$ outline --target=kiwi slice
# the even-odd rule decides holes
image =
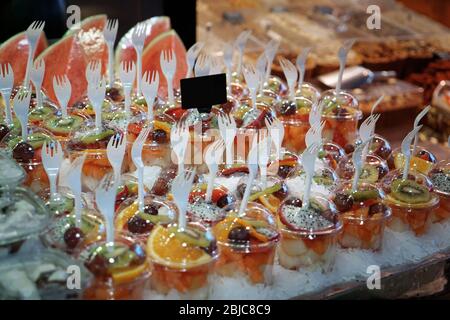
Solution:
[[[38,121],[46,118],[50,116],[54,111],[54,109],[48,106],[45,106],[41,107],[32,109],[29,113],[29,120],[32,121]]]
[[[97,218],[92,217],[94,216],[86,215],[82,215],[81,221],[82,219],[81,228],[81,229],[85,235],[86,234],[89,233],[91,230],[95,228],[101,224],[101,221]]]
[[[333,180],[331,178],[324,176],[314,176],[313,179],[316,184],[320,185],[329,186],[333,184]]]
[[[43,133],[34,133],[28,136],[27,144],[28,142],[35,150],[40,148],[44,143],[46,141],[51,141],[50,137]],[[13,149],[16,145],[22,141],[22,137],[16,137],[8,142],[8,148]]]
[[[119,269],[128,267],[131,263],[131,262],[137,258],[137,255],[132,251],[127,249],[126,251],[115,257],[114,262],[110,268],[110,269],[114,270],[115,269]]]
[[[190,229],[186,228],[185,230],[181,231],[178,230],[177,227],[171,227],[170,229],[169,227],[169,232],[175,234],[175,237],[182,242],[195,246],[206,248],[210,245],[210,241],[202,234],[193,229]]]
[[[425,203],[429,201],[431,197],[429,190],[425,187],[414,181],[408,180],[397,179],[392,182],[391,191],[391,195],[396,199],[403,202],[411,204]]]
[[[360,191],[356,191],[352,193],[353,200],[356,201],[365,201],[371,199],[375,199],[379,198],[379,194],[377,190],[362,190]]]
[[[253,194],[249,197],[249,201],[254,201],[257,199],[261,196],[265,195],[272,194],[278,191],[282,188],[281,184],[276,184],[259,192]]]
[[[68,134],[73,130],[80,127],[81,126],[83,122],[83,118],[82,118],[78,116],[71,116],[62,119],[57,117],[52,117],[45,122],[45,127],[55,133],[60,134]]]
[[[360,176],[360,180],[363,181],[371,183],[375,183],[378,181],[379,177],[379,172],[376,167],[373,166],[368,164],[365,164],[362,169]]]
[[[65,197],[60,201],[50,201],[48,204],[48,208],[52,213],[57,214],[68,213],[72,212],[72,211],[74,207],[74,199]]]
[[[84,136],[81,140],[82,143],[87,144],[91,144],[105,139],[112,136],[115,132],[111,129],[107,129],[107,130],[102,131],[99,133],[95,133]]]
[[[142,219],[151,222],[152,224],[165,223],[169,223],[171,220],[169,216],[165,215],[153,215],[141,212],[137,215]]]

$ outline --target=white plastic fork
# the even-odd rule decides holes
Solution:
[[[144,170],[144,164],[142,158],[142,154],[143,146],[151,130],[151,126],[149,126],[142,129],[139,135],[132,145],[132,149],[131,153],[133,162],[137,169],[138,173],[138,201],[139,211],[142,212],[144,211],[144,192],[145,194],[143,178]]]
[[[44,168],[49,180],[50,186],[50,197],[52,200],[57,198],[58,195],[57,190],[57,180],[60,169],[64,155],[60,142],[56,140],[54,141],[50,141],[48,145],[46,140],[44,143],[41,152],[42,157],[42,161]]]
[[[354,174],[352,186],[352,190],[353,192],[357,190],[358,183],[365,160],[363,156],[364,151],[368,145],[370,139],[365,140],[362,144],[355,148],[352,155],[352,160],[354,168]]]
[[[414,121],[414,127],[417,127],[419,124],[421,120],[429,111],[431,107],[432,106],[428,105],[417,115]],[[414,137],[413,145],[412,150],[412,154],[415,154],[416,147],[418,142],[418,132]]]
[[[198,77],[205,76],[209,74],[210,66],[210,58],[209,56],[205,54],[201,54],[198,58],[195,65],[195,68],[194,73],[195,71],[195,76]]]
[[[122,84],[124,92],[125,100],[125,109],[126,115],[128,118],[130,114],[131,100],[131,93],[134,81],[136,74],[136,70],[135,65],[133,61],[123,61],[122,60],[119,74]]]
[[[403,154],[405,158],[405,160],[403,172],[403,177],[401,177],[405,180],[407,179],[410,167],[411,153],[411,144],[414,137],[420,130],[422,128],[422,124],[418,126],[414,127],[414,129],[407,134],[403,140],[401,145],[401,149]]]
[[[37,107],[39,108],[43,106],[43,102],[41,90],[42,82],[44,77],[45,71],[45,63],[44,59],[40,59],[34,63],[31,72],[31,81],[33,85],[35,88],[37,103]]]
[[[126,145],[126,135],[121,132],[118,132],[110,138],[107,147],[107,157],[113,169],[115,182],[120,180],[121,172],[122,165],[125,153]]]
[[[200,52],[203,48],[205,43],[201,42],[197,42],[189,48],[186,54],[187,69],[187,73],[186,78],[188,78],[192,77],[193,73],[193,69],[197,58]]]
[[[242,71],[242,66],[244,50],[247,42],[251,34],[251,30],[243,30],[237,37],[234,43],[234,47],[238,50],[237,73],[238,76],[240,76]]]
[[[237,126],[234,117],[230,116],[230,115],[225,113],[221,113],[218,117],[219,132],[225,144],[226,156],[226,164],[232,164],[234,155],[233,154],[234,141],[237,133]]]
[[[379,118],[380,118],[380,114],[373,114],[368,117],[365,120],[360,126],[359,133],[360,138],[363,143],[367,142],[366,146],[362,152],[362,158],[364,162],[369,151],[368,150],[370,145],[369,141],[372,140],[373,134],[375,131],[376,124]]]
[[[315,144],[320,148],[322,144],[322,131],[325,125],[325,122],[316,122],[315,124],[310,127],[305,136],[305,143],[306,147],[309,147]]]
[[[119,22],[118,24],[118,19],[108,19],[105,28],[104,27],[103,33],[108,50],[108,71],[109,83],[111,87],[114,81],[114,69],[113,65],[114,57],[114,44],[116,39],[118,28]]]
[[[259,89],[261,96],[263,91],[267,65],[267,61],[266,56],[264,52],[262,52],[258,58],[256,62],[256,70],[260,78],[260,84]]]
[[[111,174],[106,174],[103,178],[98,186],[95,191],[95,200],[98,208],[104,218],[106,226],[106,239],[108,243],[114,243],[114,210],[115,202],[117,191],[118,182],[114,180],[114,176]]]
[[[100,81],[101,75],[101,62],[97,60],[94,60],[89,62],[86,68],[85,74],[88,85],[91,84],[96,84]]]
[[[309,116],[309,122],[310,126],[313,126],[315,123],[320,122],[322,115],[322,104],[316,103],[315,102],[312,106]]]
[[[284,133],[284,128],[283,124],[279,119],[275,117],[276,118],[266,118],[265,121],[266,126],[269,131],[270,136],[273,143],[275,147],[275,156],[277,160],[280,159],[281,155],[282,148],[282,144],[284,137],[285,131]]]
[[[233,49],[233,45],[229,43],[226,43],[223,50],[223,60],[225,65],[226,71],[227,90],[229,92],[232,79],[232,75],[233,57],[234,50]]]
[[[76,220],[76,226],[79,227],[81,226],[82,204],[82,200],[81,193],[82,195],[81,182],[81,177],[82,169],[86,155],[84,152],[83,154],[75,159],[71,164],[70,169],[67,176],[67,180],[70,188],[74,196],[74,200],[75,204],[74,208]]]
[[[11,105],[10,101],[12,90],[14,86],[14,74],[11,66],[9,63],[7,64],[0,65],[0,91],[2,95],[5,105],[5,120],[7,125],[12,124],[12,116]]]
[[[142,93],[146,102],[148,110],[147,111],[149,126],[153,126],[154,114],[153,107],[154,109],[155,100],[157,96],[159,85],[159,75],[158,71],[151,71],[153,72],[146,71],[142,79]]]
[[[279,62],[281,66],[288,84],[289,96],[290,100],[294,101],[295,99],[295,87],[298,77],[298,73],[297,69],[293,63],[287,59],[283,57],[279,58]]]
[[[168,97],[168,101],[170,104],[174,104],[173,80],[173,79],[175,75],[177,64],[176,56],[173,50],[169,50],[167,51],[162,51],[160,57],[160,63],[162,71],[166,79],[167,83]]]
[[[302,51],[298,56],[296,60],[296,64],[299,74],[298,84],[297,86],[298,90],[301,90],[304,81],[306,65],[307,57],[310,51],[311,51],[311,47],[307,47],[302,50]]]
[[[355,41],[356,40],[350,39],[352,40],[346,40],[343,45],[339,50],[338,54],[339,62],[339,69],[338,78],[335,91],[338,96],[341,92],[341,88],[343,73],[345,69],[348,53],[353,45]]]
[[[255,136],[252,141],[252,145],[249,152],[247,164],[249,170],[249,174],[247,179],[246,186],[242,199],[239,210],[238,216],[243,216],[249,199],[253,183],[254,180],[258,171],[258,140]]]
[[[249,89],[251,95],[252,103],[253,108],[256,108],[257,91],[259,87],[260,79],[260,77],[258,73],[255,69],[253,65],[249,64],[248,64],[244,66],[243,71],[245,80]]]
[[[195,174],[195,170],[191,171],[183,172],[178,172],[178,175],[174,179],[172,183],[171,192],[173,196],[176,205],[178,209],[178,230],[185,230],[186,226],[186,212],[188,200],[188,197],[192,187]]]
[[[93,107],[95,114],[95,125],[98,130],[100,130],[102,125],[102,106],[106,91],[106,86],[104,77],[99,82],[95,83],[88,83],[88,97]]]
[[[270,150],[269,146],[271,145],[271,140],[269,135],[267,129],[260,129],[258,132],[258,162],[263,189],[267,187],[267,167],[269,162]]]
[[[58,101],[61,108],[62,117],[64,118],[68,117],[67,108],[71,95],[71,85],[70,81],[66,75],[63,76],[54,76],[53,81],[53,87]]]
[[[29,48],[27,63],[25,76],[23,86],[28,88],[30,79],[30,71],[32,67],[33,62],[33,58],[36,50],[37,42],[43,30],[45,25],[45,21],[34,21],[28,28],[26,32],[27,40],[28,40]]]
[[[14,111],[16,116],[19,120],[21,125],[22,140],[25,141],[27,140],[27,133],[28,119],[29,107],[31,96],[31,89],[27,88],[21,92],[18,92],[14,98],[13,103],[14,101]]]
[[[222,73],[223,69],[223,62],[222,57],[216,56],[218,57],[210,57],[210,61],[209,62],[210,66],[209,75],[214,75]]]
[[[189,139],[189,133],[188,128],[185,123],[180,121],[176,125],[172,126],[170,136],[171,146],[174,152],[177,157],[178,163],[178,171],[179,173],[184,171],[184,165],[185,157],[187,146]]]
[[[269,78],[271,73],[272,65],[274,59],[279,47],[280,43],[279,41],[273,39],[269,41],[269,42],[266,46],[264,51],[267,61],[267,65],[265,77],[264,82],[268,81]]]
[[[141,83],[142,71],[142,55],[146,37],[147,33],[148,26],[146,22],[141,22],[136,25],[133,31],[132,36],[132,44],[135,48],[137,59],[137,95],[139,96],[142,91]]]
[[[315,169],[315,163],[319,148],[317,144],[313,144],[306,149],[302,154],[301,158],[302,166],[305,172],[306,176],[305,187],[303,197],[303,206],[308,207],[310,202],[310,198],[312,181],[314,175]]]
[[[208,168],[209,176],[208,175],[207,189],[205,198],[206,202],[210,202],[212,197],[212,193],[214,188],[214,181],[218,170],[218,166],[221,161],[223,155],[224,147],[224,143],[222,139],[218,139],[212,144],[207,147],[205,154],[205,162]]]

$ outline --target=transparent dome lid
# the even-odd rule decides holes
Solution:
[[[379,181],[388,173],[389,169],[387,163],[382,159],[374,155],[367,155],[360,174],[359,179],[364,182],[375,183]],[[352,180],[355,173],[355,170],[352,157],[342,159],[338,164],[338,167],[336,171],[340,178],[346,180]]]
[[[87,122],[85,126],[74,132],[69,136],[69,140],[67,145],[68,151],[81,151],[89,149],[106,150],[108,143],[113,135],[123,133],[120,129],[107,123],[103,123],[101,127],[97,129],[93,122]]]
[[[170,224],[166,226],[158,225],[151,233],[147,242],[147,253],[153,264],[157,264],[165,267],[182,271],[206,265],[215,261],[218,256],[218,252],[215,238],[210,230],[199,223],[191,222],[184,228],[179,228],[176,223]]]
[[[319,103],[322,108],[323,115],[330,118],[343,119],[358,119],[358,120],[362,117],[362,113],[359,109],[359,104],[356,98],[348,92],[342,91],[338,94],[336,94],[335,90],[328,90],[323,92],[320,98]]]
[[[275,245],[279,238],[279,234],[274,216],[263,206],[257,203],[252,202],[248,202],[242,214],[239,214],[241,204],[240,200],[228,206],[223,208],[225,218],[213,227],[213,231],[219,244],[228,247],[244,252],[254,252]]]
[[[152,125],[152,129],[148,136],[146,142],[143,144],[146,146],[156,146],[166,144],[170,144],[170,135],[172,126],[175,125],[175,121],[172,117],[164,113],[155,115],[151,125]],[[143,128],[147,128],[149,124],[148,116],[145,112],[139,116],[134,116],[129,122],[127,128],[127,136],[129,143],[133,143],[138,136],[141,132]]]
[[[428,174],[429,172],[437,162],[436,156],[431,152],[420,146],[416,146],[415,152],[412,146],[410,149],[411,153],[410,166],[410,170],[418,172],[424,174]],[[403,169],[405,162],[406,158],[402,152],[400,148],[395,148],[392,152],[388,160],[389,167],[395,169]]]
[[[340,230],[342,226],[337,214],[336,209],[332,201],[320,195],[312,193],[310,197],[308,206],[302,199],[302,195],[297,193],[287,198],[280,206],[278,214],[279,220],[284,231],[289,232],[298,233],[305,236],[312,235],[327,234],[334,233]]]
[[[240,104],[236,108],[232,110],[232,114],[234,117],[238,128],[253,129],[259,129],[265,127],[265,118],[275,118],[275,113],[273,109],[265,103],[259,102],[256,103],[256,108],[252,106],[252,100],[242,100]]]
[[[295,97],[295,100],[285,99],[279,102],[276,106],[276,112],[281,121],[289,123],[294,123],[301,122],[309,125],[309,114],[311,110],[313,105],[312,101],[305,97]]]
[[[392,170],[385,176],[381,182],[382,189],[386,194],[386,200],[391,206],[412,208],[413,209],[430,208],[435,206],[438,204],[439,200],[438,196],[432,192],[432,183],[426,176],[420,173],[410,171],[406,179],[403,179],[403,170]]]
[[[443,160],[438,163],[435,166],[430,172],[428,176],[432,183],[434,192],[442,196],[450,197],[450,160]]]
[[[285,95],[288,89],[287,88],[286,84],[282,81],[280,77],[274,76],[273,75],[269,77],[269,79],[263,84],[263,88],[272,91],[276,94],[280,96]]]
[[[313,102],[317,102],[320,98],[321,93],[320,92],[316,87],[309,83],[307,83],[303,82],[300,89],[299,87],[296,92],[296,97],[303,97]]]
[[[327,197],[331,196],[339,182],[338,175],[331,168],[323,167],[321,168],[316,168],[312,181],[311,190],[313,193],[320,194]],[[291,192],[295,192],[301,194],[303,194],[305,190],[306,178],[306,174],[302,166],[300,166],[295,170],[287,177],[286,182]]]

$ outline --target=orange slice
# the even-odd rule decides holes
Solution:
[[[115,220],[115,224],[116,230],[121,231],[127,223],[131,217],[132,218],[138,211],[138,206],[136,202],[134,202],[134,203],[127,207],[118,214]]]
[[[186,245],[173,234],[171,234],[167,228],[158,225],[151,233],[147,242],[147,255],[151,258],[152,262],[172,268],[179,269],[191,268],[202,265],[211,261],[212,258],[205,251],[198,247]]]
[[[281,202],[278,198],[271,194],[267,194],[269,195],[264,195],[259,197],[258,199],[264,207],[265,207],[271,211],[271,213],[276,214],[281,203]]]
[[[122,271],[114,272],[112,275],[113,281],[117,284],[129,282],[134,280],[140,276],[146,269],[147,267],[147,263],[143,263],[143,264],[131,269],[129,269]]]
[[[154,123],[154,128],[156,129],[160,129],[164,131],[168,134],[170,134],[171,130],[171,128],[170,124],[167,123],[162,121],[155,120]]]
[[[423,174],[427,175],[432,168],[433,167],[433,163],[418,157],[411,157],[410,164],[411,169],[414,169]],[[404,166],[405,162],[405,158],[403,154],[401,153],[397,153],[394,158],[394,163],[396,168],[401,170]]]

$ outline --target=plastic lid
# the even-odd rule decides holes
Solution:
[[[375,155],[368,154],[360,175],[360,181],[372,183],[375,183],[379,181],[388,173],[389,169],[387,163],[382,159]],[[352,157],[342,159],[338,164],[338,167],[336,171],[340,178],[346,180],[353,179],[354,173],[355,175],[355,170]]]
[[[319,102],[322,106],[322,111],[324,116],[332,118],[345,119],[357,119],[359,120],[362,116],[362,112],[358,108],[358,102],[356,98],[348,92],[342,91],[337,95],[334,89],[328,90],[322,93]]]
[[[98,130],[93,122],[87,122],[85,126],[74,132],[70,135],[70,140],[67,145],[67,149],[70,151],[80,151],[88,149],[95,149],[106,150],[109,141],[112,136],[117,133],[121,132],[119,129],[111,125],[105,124]]]
[[[297,97],[303,97],[311,101],[316,102],[320,99],[320,91],[314,86],[312,84],[303,82],[301,88],[297,89],[296,94]]]

